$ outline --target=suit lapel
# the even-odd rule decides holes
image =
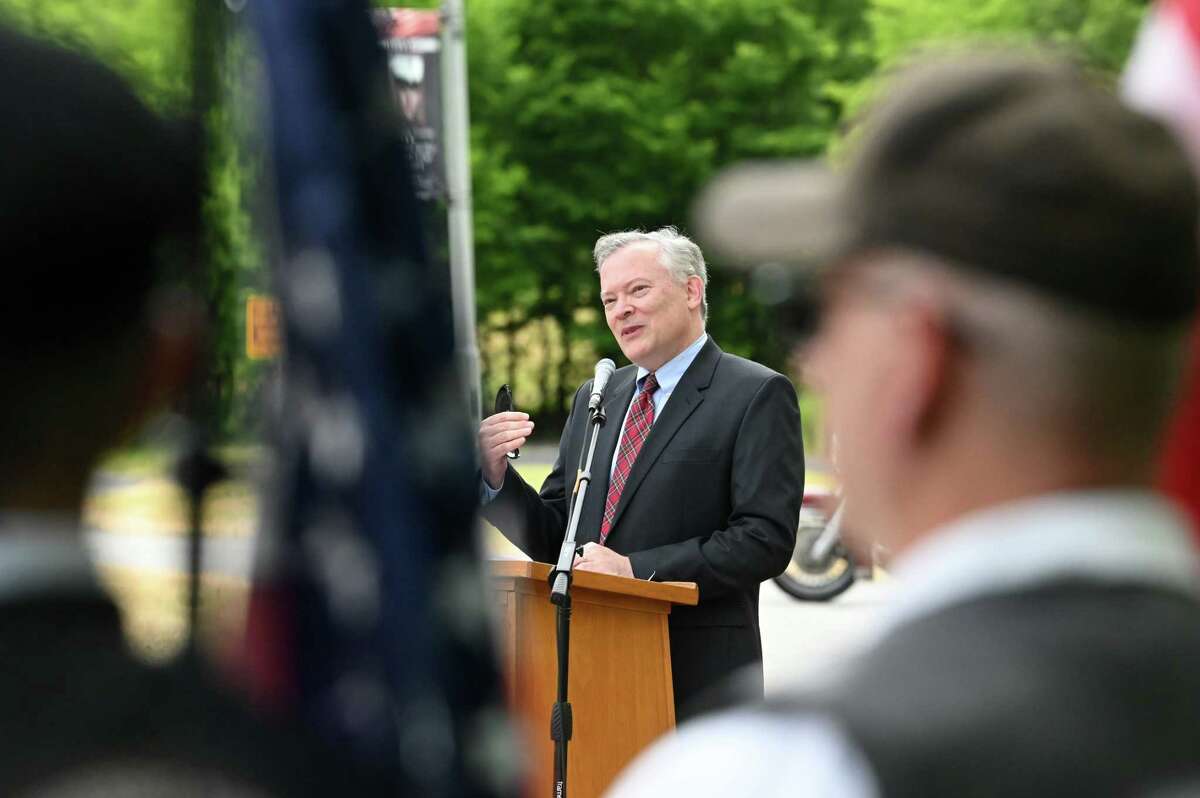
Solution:
[[[710,337],[680,380],[663,411],[662,416],[656,420],[635,462],[621,495],[614,517],[611,535],[616,534],[624,511],[628,507],[645,476],[678,431],[704,399],[704,393],[712,379],[713,373],[722,353]]]
[[[611,387],[608,400],[604,402],[606,421],[600,430],[592,468],[592,479],[581,515],[577,539],[580,545],[589,542],[598,542],[603,512],[609,487],[611,467],[627,410],[636,387],[636,367],[630,367],[625,375]]]

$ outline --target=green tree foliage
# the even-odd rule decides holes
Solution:
[[[261,251],[251,229],[247,196],[259,171],[246,137],[252,105],[241,76],[251,62],[246,42],[235,34],[221,49],[221,91],[205,122],[209,137],[208,189],[204,205],[206,225],[204,292],[210,323],[208,374],[208,408],[215,433],[232,438],[251,430],[258,408],[257,395],[265,365],[247,360],[244,354],[244,299],[249,292],[263,289],[267,281]],[[147,104],[169,115],[186,116],[192,109],[192,4],[175,0],[125,0],[103,3],[80,0],[0,0],[0,19],[31,33],[92,54],[124,76]]]
[[[873,0],[868,15],[872,33],[872,47],[881,69],[853,88],[850,106],[856,107],[865,101],[878,85],[880,75],[889,68],[924,50],[951,45],[1033,45],[1055,49],[1077,59],[1103,76],[1115,77],[1126,60],[1139,24],[1149,4],[1147,0],[938,0],[934,2],[910,2],[906,0]]]
[[[207,295],[211,326],[216,333],[210,341],[209,394],[213,412],[212,427],[225,438],[242,438],[258,430],[263,411],[261,393],[266,373],[275,366],[271,361],[251,360],[246,356],[245,326],[246,300],[253,294],[269,293],[271,283],[261,221],[251,214],[260,195],[265,154],[259,128],[257,88],[244,78],[257,73],[258,66],[248,32],[232,26],[219,52],[218,83],[220,89],[206,121],[209,137],[209,183],[204,212],[206,221]]]
[[[686,224],[694,191],[720,166],[736,159],[820,154],[839,120],[843,89],[871,69],[862,2],[774,0],[625,0],[616,3],[528,0],[479,0],[471,5],[471,93],[474,154],[478,282],[482,327],[510,331],[533,320],[550,320],[564,352],[583,352],[556,363],[541,394],[547,411],[562,410],[577,382],[588,373],[592,354],[619,354],[600,316],[590,248],[599,233],[623,228]],[[763,310],[749,297],[743,280],[714,268],[710,290],[710,329],[725,348],[779,365],[782,355]],[[492,361],[491,382],[513,380],[513,364],[499,375]]]
[[[528,408],[558,413],[597,355],[619,355],[597,309],[597,283],[590,260],[590,246],[599,233],[621,228],[687,224],[689,203],[697,188],[720,167],[737,159],[818,156],[840,140],[850,114],[877,85],[880,73],[922,46],[964,41],[1052,44],[1110,75],[1121,67],[1147,3],[1143,0],[621,0],[473,0],[470,4],[470,74],[479,307],[487,388],[514,381]],[[725,348],[780,367],[784,358],[765,311],[749,296],[743,279],[717,268],[712,273],[710,329]],[[520,385],[536,377],[543,385]],[[537,368],[520,368],[532,358]]]
[[[879,85],[878,74],[922,46],[960,40],[1047,43],[1070,50],[1101,72],[1113,75],[1123,64],[1147,0],[467,0],[478,308],[487,389],[512,382],[523,407],[544,416],[562,415],[573,390],[599,355],[620,356],[600,313],[590,247],[600,233],[626,227],[687,226],[692,196],[717,169],[737,159],[818,156],[840,141],[853,112]],[[255,74],[252,45],[234,34],[221,64],[225,92],[211,113],[208,297],[214,324],[212,387],[222,431],[233,436],[252,428],[263,367],[244,358],[244,299],[269,284],[264,254],[247,211],[261,171],[253,131],[256,109],[246,77]],[[167,111],[185,111],[190,101],[190,3],[176,0],[0,0],[0,13],[27,29],[92,50],[130,79],[151,105]],[[782,368],[785,358],[767,311],[754,300],[742,278],[712,263],[710,328],[723,347]],[[418,0],[408,5],[434,7],[438,0]]]
[[[165,0],[125,0],[109,3],[85,2],[81,0],[0,0],[0,19],[28,32],[90,52],[119,72],[134,85],[146,102],[162,110],[181,110],[190,97],[189,73],[190,63],[190,12],[187,4]]]
[[[1138,25],[1147,5],[1146,0],[951,0],[913,3],[904,0],[874,0],[870,14],[876,53],[884,65],[889,64],[918,46],[950,41],[975,40],[1047,44],[1066,49],[1099,70],[1114,74],[1124,63]]]

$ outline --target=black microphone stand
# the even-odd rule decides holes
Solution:
[[[557,699],[552,709],[551,736],[555,744],[553,798],[567,798],[567,751],[573,728],[572,710],[568,698],[568,685],[571,602],[570,590],[577,547],[576,538],[581,512],[591,478],[591,469],[599,431],[607,419],[603,407],[598,404],[589,409],[589,422],[571,501],[569,521],[557,564],[549,576],[551,586],[550,599],[557,607]]]

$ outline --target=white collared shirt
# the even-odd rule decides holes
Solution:
[[[81,593],[100,592],[94,570],[83,541],[78,519],[74,515],[19,511],[0,511],[0,602],[14,601],[26,596],[45,593]]]
[[[999,505],[966,515],[928,535],[900,557],[892,571],[900,587],[893,604],[884,612],[877,632],[882,635],[899,626],[955,604],[992,594],[1013,592],[1069,577],[1080,577],[1104,583],[1136,583],[1196,594],[1200,569],[1185,517],[1163,498],[1147,491],[1130,489],[1086,491],[1050,494]]]
[[[885,612],[879,631],[881,635],[949,607],[983,596],[1035,587],[1067,576],[1103,583],[1138,584],[1197,594],[1200,564],[1184,517],[1164,499],[1143,490],[1110,490],[1050,494],[976,511],[932,532],[900,558],[893,572],[897,585],[893,604]],[[786,717],[736,710],[686,725],[642,754],[614,785],[608,798],[641,798],[675,793],[699,798],[734,795],[874,798],[880,794],[869,764],[833,719],[818,715]]]

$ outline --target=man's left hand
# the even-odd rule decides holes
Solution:
[[[583,548],[583,554],[575,557],[573,565],[574,570],[589,571],[633,578],[632,566],[629,558],[594,542],[589,542]]]

